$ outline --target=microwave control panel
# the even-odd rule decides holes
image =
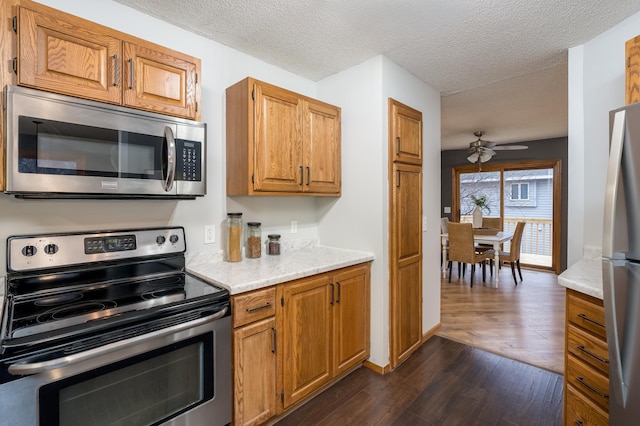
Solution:
[[[202,180],[202,143],[193,141],[177,139],[176,142],[176,180],[185,181],[194,181],[198,182]]]

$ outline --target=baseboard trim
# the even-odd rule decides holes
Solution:
[[[439,323],[422,335],[422,343],[426,342],[428,340],[439,332],[441,328],[441,323]]]
[[[390,368],[389,364],[388,364],[384,366],[380,366],[367,360],[363,362],[363,366],[379,374],[383,375],[389,372]]]

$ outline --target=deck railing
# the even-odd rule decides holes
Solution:
[[[526,223],[523,234],[521,250],[521,255],[532,255],[536,257],[541,257],[544,259],[540,264],[548,264],[546,258],[551,258],[553,245],[552,234],[552,220],[550,219],[515,217],[505,217],[503,221],[504,225],[503,231],[514,232],[517,222],[522,221]],[[461,216],[461,222],[472,222],[472,216],[468,215],[466,216]],[[509,251],[509,244],[505,244],[504,251]]]

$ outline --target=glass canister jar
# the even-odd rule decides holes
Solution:
[[[241,248],[242,228],[242,213],[227,213],[227,261],[232,262],[238,262],[242,260]]]
[[[270,255],[280,255],[280,237],[282,237],[278,234],[270,234],[268,236],[267,249],[267,253]]]
[[[247,222],[247,230],[246,253],[246,258],[261,258],[261,222]]]

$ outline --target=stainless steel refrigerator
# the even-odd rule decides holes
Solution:
[[[610,150],[606,184],[602,254],[604,306],[609,357],[609,412],[610,426],[640,425],[640,103],[636,103],[610,112]]]

